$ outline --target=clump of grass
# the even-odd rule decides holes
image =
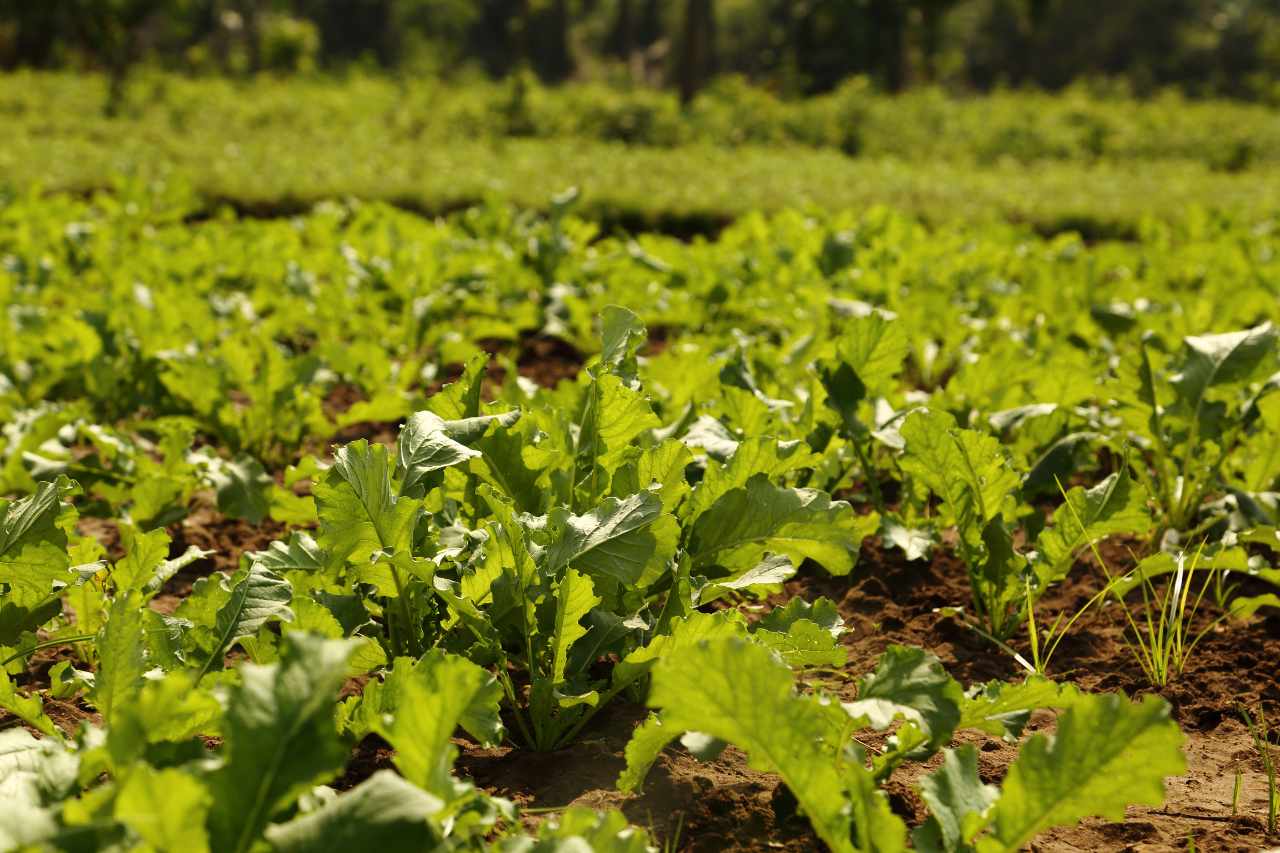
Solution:
[[[1280,797],[1278,793],[1277,770],[1270,740],[1271,732],[1263,708],[1260,703],[1255,718],[1245,706],[1237,704],[1237,709],[1251,736],[1255,748],[1260,756],[1267,780],[1268,792],[1267,830],[1270,835],[1276,833],[1278,820],[1280,816]]]
[[[1176,557],[1171,579],[1159,590],[1139,564],[1139,584],[1143,597],[1141,605],[1129,605],[1120,589],[1123,578],[1113,576],[1095,546],[1092,551],[1108,580],[1107,589],[1123,612],[1129,627],[1125,642],[1152,686],[1161,689],[1183,674],[1201,640],[1227,617],[1225,611],[1196,633],[1192,626],[1218,573],[1210,566],[1201,566],[1204,544],[1190,558],[1185,551]],[[1193,593],[1197,570],[1204,578],[1197,592]]]

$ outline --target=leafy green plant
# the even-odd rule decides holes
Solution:
[[[870,396],[889,394],[910,347],[901,325],[879,313],[871,312],[850,322],[843,336],[836,343],[837,357],[819,364],[819,372],[826,395],[826,404],[839,414],[839,434],[851,450],[853,460],[832,480],[831,489],[839,487],[845,471],[856,461],[876,510],[883,514],[886,508],[879,481],[880,475],[872,465],[873,437],[878,428],[860,409]]]
[[[126,685],[128,698],[109,713],[105,729],[84,728],[73,745],[15,730],[0,732],[0,781],[11,795],[0,821],[0,842],[68,849],[117,845],[130,849],[246,851],[268,845],[274,850],[315,851],[374,841],[395,851],[431,848],[488,849],[518,850],[533,842],[516,835],[517,813],[511,804],[484,794],[451,774],[455,752],[448,739],[458,725],[487,743],[501,734],[496,705],[500,692],[489,673],[458,657],[436,652],[418,661],[397,662],[394,698],[381,703],[376,729],[395,746],[398,773],[383,769],[341,795],[323,784],[338,775],[349,754],[331,715],[332,702],[346,674],[355,642],[294,633],[284,638],[279,661],[268,665],[244,664],[223,691],[225,703],[180,670]],[[647,849],[647,837],[616,814],[573,809],[538,832],[543,841],[584,839],[597,850],[638,853]],[[199,737],[217,732],[222,743],[209,751]]]
[[[791,671],[766,649],[741,639],[706,639],[657,665],[649,704],[660,710],[638,729],[627,751],[628,766],[618,783],[625,790],[635,789],[662,748],[689,731],[701,737],[682,741],[700,747],[705,735],[743,748],[755,768],[778,773],[797,799],[820,838],[836,851],[897,851],[907,849],[908,830],[878,785],[902,760],[923,758],[938,751],[958,728],[974,727],[1004,732],[1032,707],[1066,705],[1055,735],[1035,734],[1025,743],[1000,789],[982,783],[977,774],[977,751],[972,745],[946,751],[943,766],[921,782],[921,793],[932,815],[913,835],[922,849],[1017,851],[1052,826],[1069,825],[1090,814],[1119,817],[1128,803],[1160,804],[1164,799],[1163,776],[1182,772],[1181,736],[1163,700],[1152,696],[1134,705],[1117,695],[1083,696],[1042,681],[978,691],[968,698],[931,657],[915,649],[890,648],[875,671],[860,682],[857,701],[843,704],[798,692]],[[886,729],[901,719],[884,752],[869,761],[853,735],[862,728]]]
[[[1079,487],[1062,493],[1064,501],[1036,539],[1034,552],[1022,554],[1014,547],[1012,521],[1019,513],[1018,479],[993,436],[957,427],[952,417],[940,411],[924,410],[911,413],[900,427],[905,446],[902,469],[942,500],[943,522],[956,526],[958,550],[968,571],[974,606],[982,631],[1002,644],[1023,624],[1027,624],[1034,671],[1043,672],[1063,636],[1087,608],[1082,608],[1064,622],[1061,616],[1042,634],[1034,615],[1035,604],[1050,586],[1066,578],[1078,554],[1106,536],[1150,530],[1145,492],[1132,481],[1125,470],[1112,474],[1090,489]]]
[[[1134,466],[1163,511],[1162,520],[1167,528],[1189,537],[1209,523],[1198,521],[1204,502],[1215,490],[1224,490],[1223,472],[1234,451],[1246,438],[1257,415],[1256,407],[1262,393],[1253,384],[1275,371],[1277,332],[1268,322],[1240,332],[1184,337],[1179,357],[1164,364],[1157,360],[1153,345],[1144,339],[1139,347],[1136,372],[1125,375],[1125,406],[1119,410],[1124,424],[1150,454],[1150,472],[1143,466]]]

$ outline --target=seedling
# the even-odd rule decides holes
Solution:
[[[1249,731],[1255,748],[1259,754],[1267,780],[1268,791],[1267,828],[1269,834],[1276,834],[1280,809],[1280,797],[1278,793],[1277,770],[1270,739],[1271,733],[1261,702],[1258,706],[1256,720],[1244,705],[1238,705],[1237,710]]]
[[[1113,576],[1095,546],[1093,552],[1108,579],[1106,590],[1110,592],[1124,614],[1132,635],[1125,642],[1152,686],[1161,688],[1182,675],[1202,638],[1224,620],[1228,614],[1221,614],[1198,632],[1192,633],[1191,625],[1212,584],[1215,573],[1200,565],[1204,543],[1189,560],[1185,552],[1177,556],[1171,581],[1158,591],[1140,563],[1138,570],[1143,599],[1141,607],[1131,606],[1118,589],[1123,579]],[[1198,568],[1203,568],[1204,580],[1198,592],[1192,597],[1195,573]]]

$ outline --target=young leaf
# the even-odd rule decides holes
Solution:
[[[337,450],[334,462],[322,481],[313,486],[320,522],[320,543],[337,559],[364,562],[374,553],[389,550],[405,550],[420,508],[419,501],[393,495],[387,449],[379,444],[371,446],[363,438]]]
[[[999,791],[995,786],[984,784],[979,777],[977,765],[978,751],[971,743],[957,748],[944,750],[943,766],[919,781],[920,796],[929,807],[931,815],[928,821],[913,833],[913,841],[919,850],[953,853],[966,849],[968,844],[984,824],[987,812],[999,796]]]
[[[1013,741],[1019,737],[1029,720],[1032,711],[1043,708],[1067,708],[1082,694],[1072,685],[1061,685],[1041,676],[1032,676],[1019,684],[996,681],[971,688],[961,704],[961,716],[956,729],[974,728]]]
[[[601,600],[595,593],[591,579],[571,569],[566,572],[557,589],[556,598],[557,605],[551,647],[553,664],[552,677],[557,684],[563,679],[567,662],[568,649],[587,632],[581,621]]]
[[[1180,398],[1193,412],[1199,408],[1207,391],[1214,386],[1232,384],[1248,380],[1261,369],[1270,369],[1278,335],[1276,329],[1269,322],[1250,329],[1230,333],[1184,337],[1181,361],[1178,372],[1170,378]]]
[[[594,378],[586,393],[586,401],[576,444],[574,482],[578,496],[589,506],[607,491],[610,478],[640,435],[661,425],[644,394],[627,386],[623,379],[613,374],[605,374]]]
[[[482,454],[449,437],[444,419],[429,411],[420,411],[411,416],[400,432],[397,442],[397,456],[396,471],[401,480],[399,495],[419,499],[426,493],[428,474],[465,462]]]
[[[1043,531],[1037,541],[1037,557],[1034,565],[1042,583],[1053,583],[1066,577],[1077,551],[1104,537],[1120,533],[1146,533],[1153,523],[1146,507],[1146,492],[1128,476],[1127,470],[1112,474],[1091,489],[1074,488],[1067,492],[1065,503],[1054,512],[1052,526]]]
[[[224,764],[208,776],[208,785],[214,797],[208,823],[212,850],[245,853],[256,843],[269,819],[279,810],[341,768],[349,755],[337,735],[332,711],[334,699],[347,673],[347,659],[357,642],[350,640],[325,640],[297,633],[284,636],[281,662],[265,666],[247,664],[240,666],[241,683],[231,690],[224,725],[226,741]]]
[[[9,584],[12,604],[30,609],[44,601],[57,584],[70,582],[66,535],[56,524],[62,509],[61,498],[66,481],[41,483],[34,494],[13,502],[0,499],[0,583]]]
[[[717,565],[734,574],[758,565],[765,552],[784,554],[797,563],[812,558],[833,575],[847,575],[854,566],[863,539],[877,529],[879,518],[875,515],[857,516],[847,502],[831,500],[825,493],[809,489],[792,489],[773,485],[765,474],[757,474],[749,479],[744,487],[732,489],[724,494],[693,523],[689,550],[695,570]]]
[[[654,528],[661,517],[662,505],[655,493],[641,492],[623,499],[608,498],[592,512],[581,516],[570,515],[564,508],[553,511],[547,522],[556,538],[548,547],[544,558],[547,571],[555,575],[569,565],[589,574],[609,577],[626,586],[637,586],[659,548],[668,556],[675,551],[674,536],[662,535],[670,531]]]
[[[380,853],[411,853],[436,849],[442,840],[429,821],[445,808],[442,801],[405,780],[391,770],[380,770],[356,787],[330,800],[314,811],[302,815],[286,823],[269,826],[265,834],[273,849],[281,853],[325,853],[336,850],[376,850]]]
[[[602,350],[598,368],[621,377],[630,387],[637,387],[637,369],[636,352],[647,340],[646,328],[635,313],[625,307],[610,305],[605,307],[601,315],[602,330],[601,334]]]
[[[918,648],[891,645],[882,655],[875,671],[859,681],[857,701],[843,704],[846,712],[854,719],[881,730],[889,727],[895,718],[902,717],[915,723],[928,736],[930,745],[935,746],[948,742],[961,717],[962,689],[947,673],[935,656]]]
[[[1018,485],[1017,476],[1008,465],[997,441],[988,435],[956,427],[954,419],[946,413],[932,410],[920,410],[909,414],[900,429],[906,444],[901,463],[904,470],[924,484],[944,501],[952,515],[961,537],[976,551],[980,548],[981,532],[1000,511],[1002,502]]]
[[[739,443],[725,464],[710,462],[702,480],[693,491],[685,514],[688,519],[695,520],[723,495],[733,489],[745,486],[753,476],[761,474],[776,482],[790,472],[817,465],[819,457],[809,451],[803,442],[780,442],[771,438],[754,438]]]
[[[1118,693],[1082,696],[1059,719],[1055,735],[1035,734],[1026,742],[1007,775],[993,813],[993,833],[979,840],[978,849],[984,853],[1019,851],[1038,834],[1054,826],[1073,825],[1085,816],[1096,815],[1113,820],[1122,818],[1126,804],[1160,805],[1164,800],[1164,778],[1185,773],[1185,761],[1181,749],[1184,737],[1169,715],[1169,706],[1162,698],[1147,695],[1141,703],[1131,703]]]
[[[195,776],[177,769],[157,770],[144,763],[137,763],[129,771],[114,802],[114,816],[154,849],[160,851],[190,851],[200,853],[209,849],[205,822],[211,803],[210,793]]]
[[[156,569],[168,558],[170,538],[163,527],[146,533],[130,524],[120,524],[119,529],[122,543],[125,549],[125,556],[115,564],[111,576],[118,590],[125,591],[144,588],[154,576]]]
[[[748,641],[731,639],[698,644],[677,655],[669,655],[658,661],[648,704],[661,709],[662,726],[676,732],[699,731],[744,749],[754,769],[778,773],[804,809],[818,835],[835,851],[855,851],[848,796],[855,792],[865,819],[860,831],[878,837],[877,850],[905,850],[906,825],[890,813],[882,793],[857,781],[858,774],[867,775],[859,763],[850,763],[841,775],[836,758],[844,745],[830,741],[834,731],[828,709],[812,698],[796,695],[791,670],[764,648]]]
[[[618,790],[630,793],[639,792],[650,769],[663,749],[682,734],[681,730],[672,726],[664,725],[660,714],[650,713],[643,722],[633,731],[624,751],[626,765],[616,783]]]
[[[123,707],[135,697],[147,668],[145,656],[145,640],[143,632],[143,602],[139,593],[135,592],[119,597],[113,602],[107,623],[99,632],[96,643],[99,660],[92,700],[104,719],[111,722],[117,709]]]
[[[292,621],[293,613],[289,606],[292,596],[292,588],[286,580],[268,570],[262,563],[252,560],[231,579],[232,586],[229,598],[218,611],[213,629],[215,644],[201,674],[221,666],[226,652],[239,640],[256,635],[263,626],[272,621]]]
[[[467,660],[436,651],[408,670],[408,677],[400,680],[397,686],[398,700],[389,714],[384,713],[374,727],[396,750],[395,764],[406,779],[448,804],[460,794],[459,782],[450,773],[457,750],[449,742],[458,726],[474,721],[469,728],[479,728],[474,722],[478,717],[495,718],[501,694],[493,678],[489,673]]]
[[[227,516],[244,519],[252,525],[259,525],[267,515],[270,508],[269,495],[274,482],[260,462],[247,454],[243,454],[232,460],[226,460],[211,454],[202,458],[206,464],[206,475],[216,491],[218,510]]]

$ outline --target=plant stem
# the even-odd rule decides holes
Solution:
[[[72,644],[94,640],[96,634],[83,634],[60,638],[41,642],[29,647],[22,648],[0,663],[1,668],[38,650],[66,644]]]

